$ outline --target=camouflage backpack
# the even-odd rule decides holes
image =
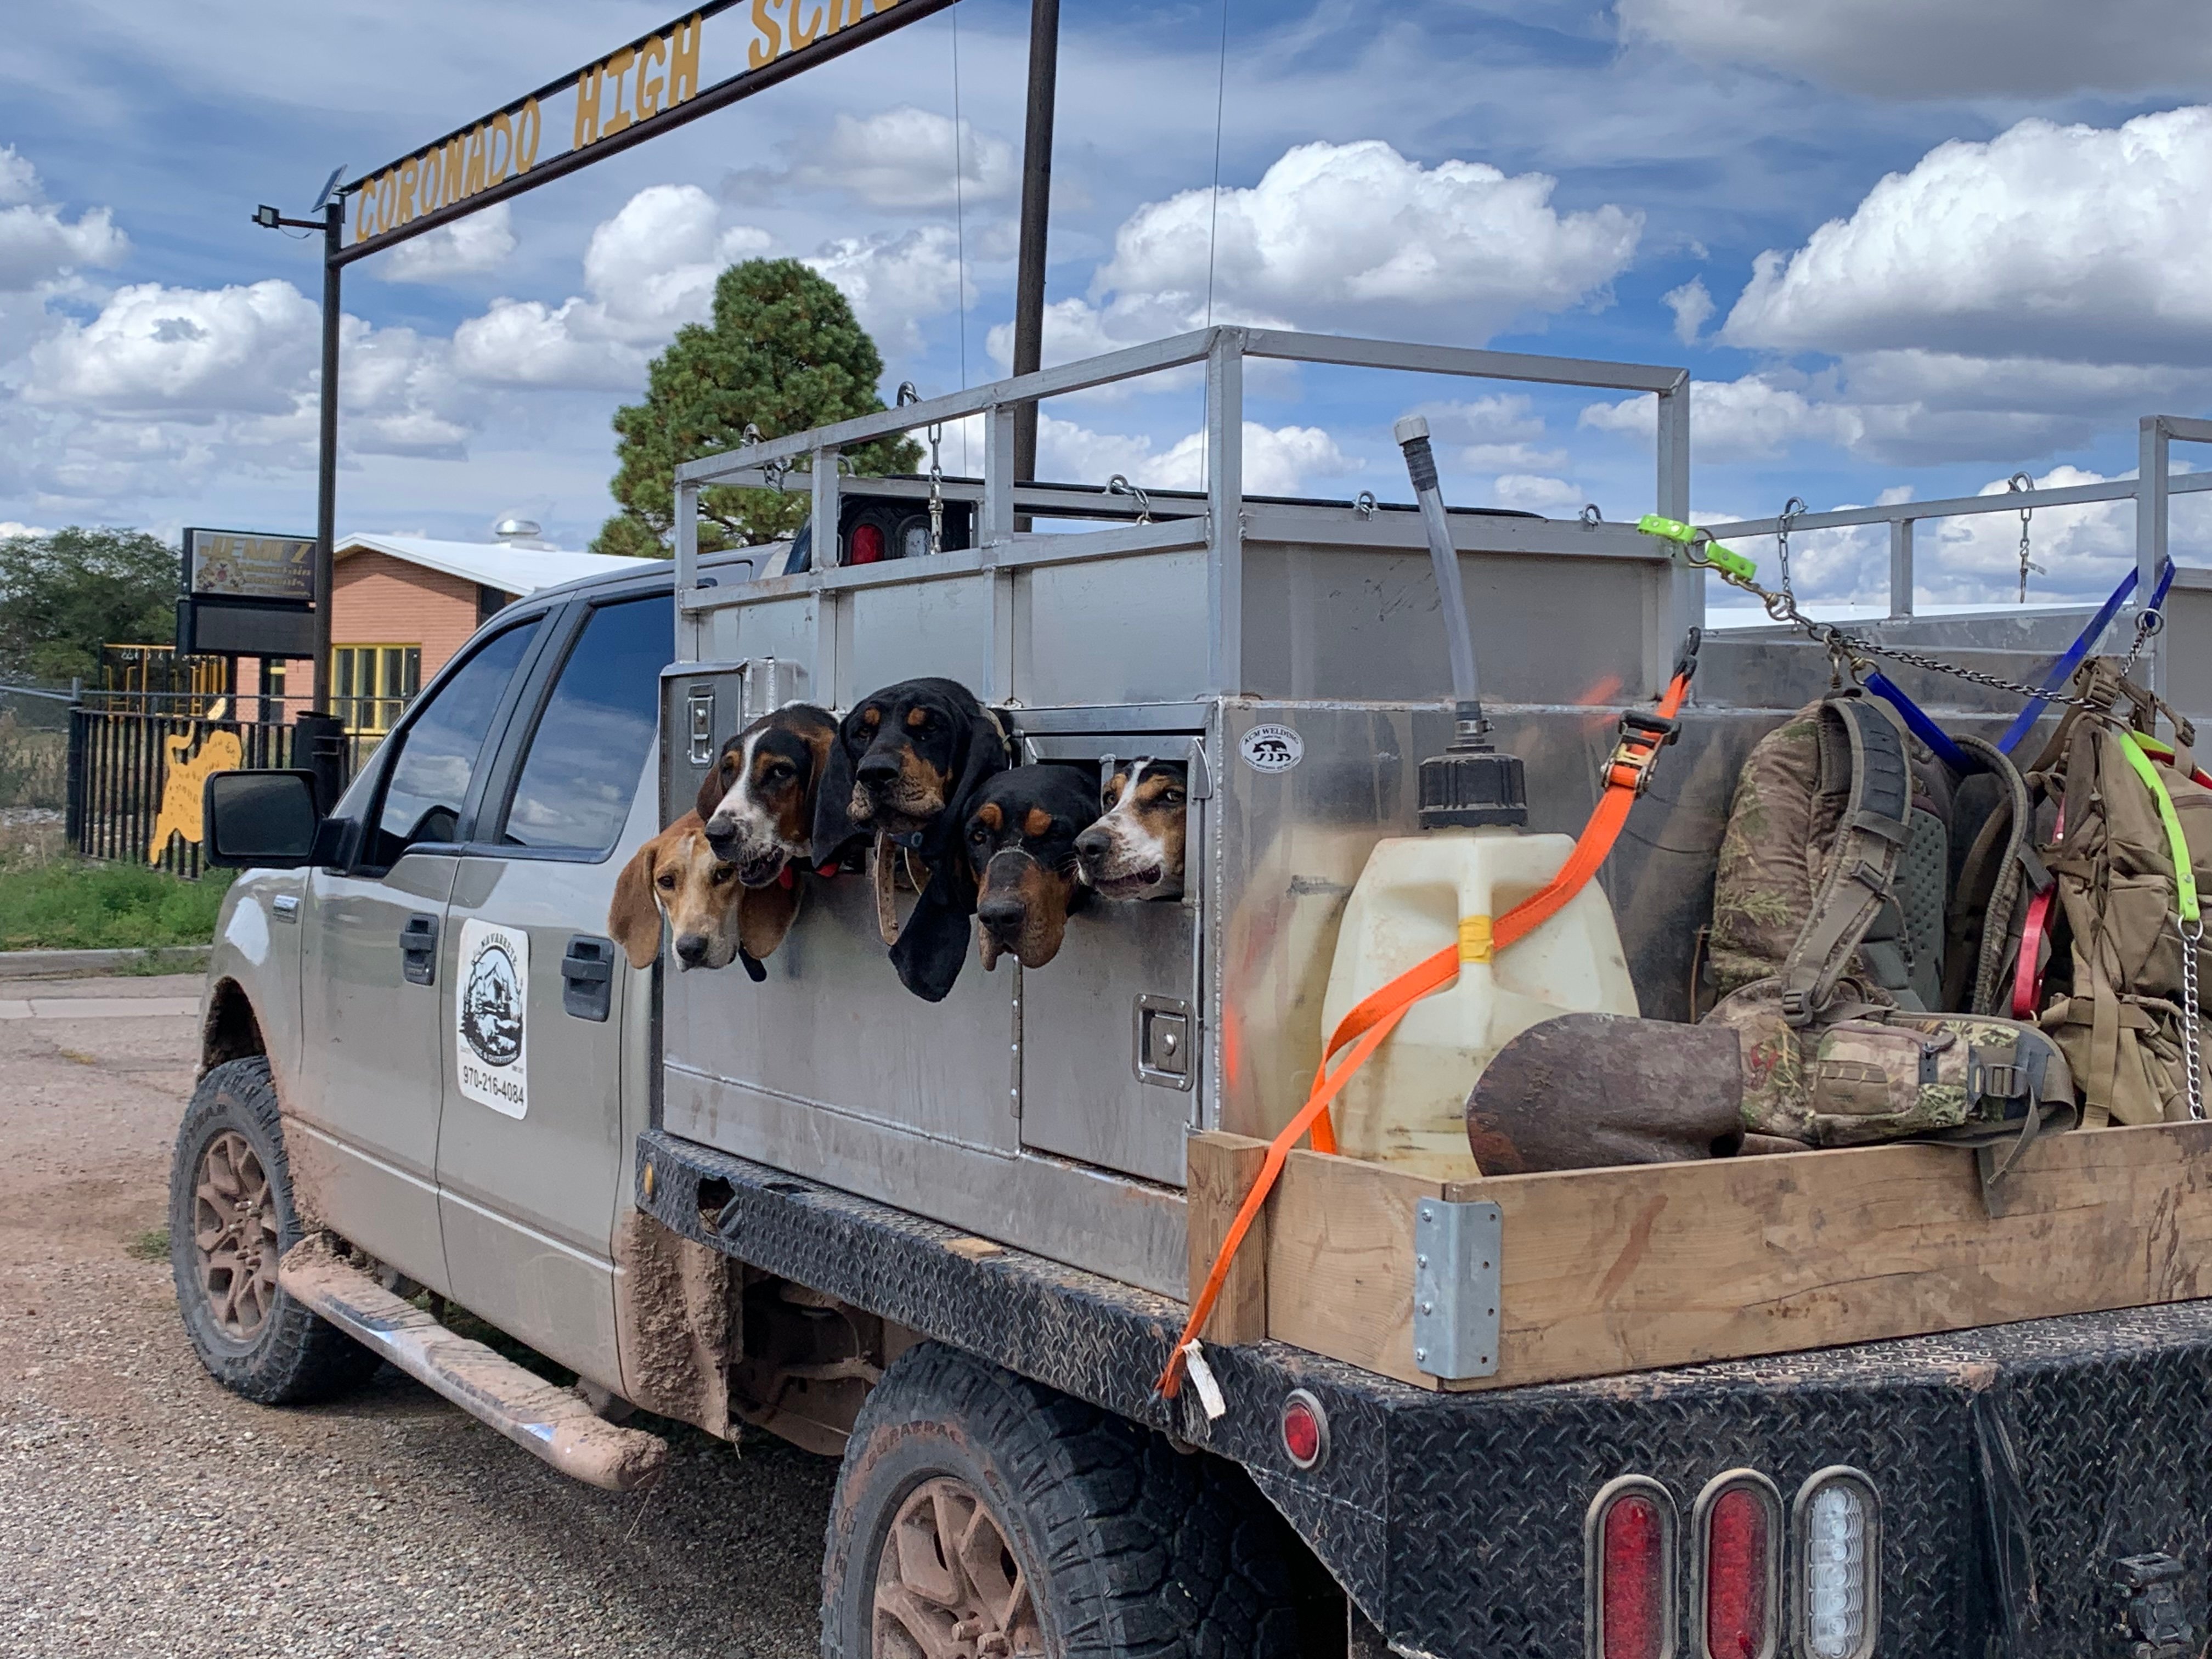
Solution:
[[[2108,659],[2093,659],[2077,672],[2073,690],[2089,708],[2071,707],[2028,773],[2040,853],[2054,885],[2031,904],[2021,927],[2013,1013],[2035,1016],[2066,1054],[2081,1091],[2088,1124],[2153,1122],[2189,1118],[2188,1024],[2198,1027],[2200,1050],[2212,1051],[2212,1040],[2203,1037],[2203,994],[2212,988],[2212,951],[2194,944],[2197,1005],[2188,1006],[2178,871],[2185,863],[2198,889],[2212,893],[2212,796],[2191,755],[2191,726]],[[2175,732],[2171,746],[2151,735],[2162,712]],[[2185,856],[2173,855],[2178,836]]]
[[[2026,784],[2002,752],[1973,738],[1957,740],[1976,772],[1955,774],[1914,741],[1887,705],[1852,687],[1808,707],[1756,744],[1741,773],[1719,860],[1711,941],[1711,971],[1722,999],[1705,1018],[1736,1030],[1741,1048],[1746,1128],[1821,1146],[1912,1137],[2030,1139],[2073,1107],[2066,1060],[2036,1027],[2001,1018],[2012,918],[2032,873]]]

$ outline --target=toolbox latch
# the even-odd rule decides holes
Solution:
[[[715,690],[712,684],[696,684],[690,688],[687,702],[688,727],[688,760],[692,766],[707,766],[714,760],[714,739]]]
[[[1194,1086],[1191,1053],[1194,1032],[1189,1004],[1183,1000],[1146,994],[1135,1000],[1135,1067],[1139,1081],[1184,1091]]]
[[[1502,1212],[1495,1202],[1422,1199],[1416,1204],[1413,1334],[1414,1363],[1419,1370],[1444,1381],[1495,1376],[1498,1367],[1502,1262]]]

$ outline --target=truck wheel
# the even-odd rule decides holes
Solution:
[[[946,1659],[1036,1654],[1056,1659],[1284,1659],[1298,1652],[1299,1619],[1277,1519],[1235,1467],[1203,1455],[1179,1455],[1163,1437],[958,1351],[927,1342],[901,1355],[863,1406],[845,1454],[828,1530],[823,1572],[822,1650],[825,1659]]]
[[[365,1381],[379,1363],[377,1357],[293,1300],[276,1283],[277,1262],[301,1236],[290,1192],[276,1098],[266,1058],[254,1056],[219,1064],[202,1077],[179,1132],[173,1163],[169,1209],[170,1258],[183,1323],[198,1358],[218,1382],[245,1397],[265,1404],[300,1403],[329,1397]]]

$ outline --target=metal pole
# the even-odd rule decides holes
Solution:
[[[1033,0],[1019,231],[1012,373],[1017,375],[1036,372],[1041,364],[1060,16],[1060,0]],[[1014,412],[1014,477],[1030,482],[1036,478],[1039,412],[1036,402],[1019,404]],[[1029,527],[1026,517],[1016,520],[1015,528],[1026,531]]]
[[[335,508],[341,326],[341,265],[337,259],[343,245],[343,198],[339,197],[325,204],[318,476],[317,542],[313,581],[313,707],[319,712],[330,710]]]
[[[1890,557],[1889,577],[1890,615],[1897,619],[1914,616],[1914,594],[1916,586],[1914,520],[1901,519],[1892,521],[1890,531]]]
[[[2147,415],[2139,423],[2139,458],[2136,501],[2137,604],[2147,606],[2154,592],[2167,554],[2168,530],[2169,453],[2168,434],[2162,417]],[[2164,656],[2162,639],[2154,636],[2146,641],[2142,678],[2154,692],[2163,692]]]

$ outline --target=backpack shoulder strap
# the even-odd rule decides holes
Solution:
[[[1902,735],[1888,716],[1863,698],[1843,694],[1821,703],[1824,754],[1831,743],[1847,747],[1849,782],[1837,836],[1811,914],[1782,968],[1780,994],[1784,1018],[1793,1026],[1809,1024],[1824,1012],[1843,973],[1883,906],[1891,902],[1894,867],[1909,832],[1911,777]]]

